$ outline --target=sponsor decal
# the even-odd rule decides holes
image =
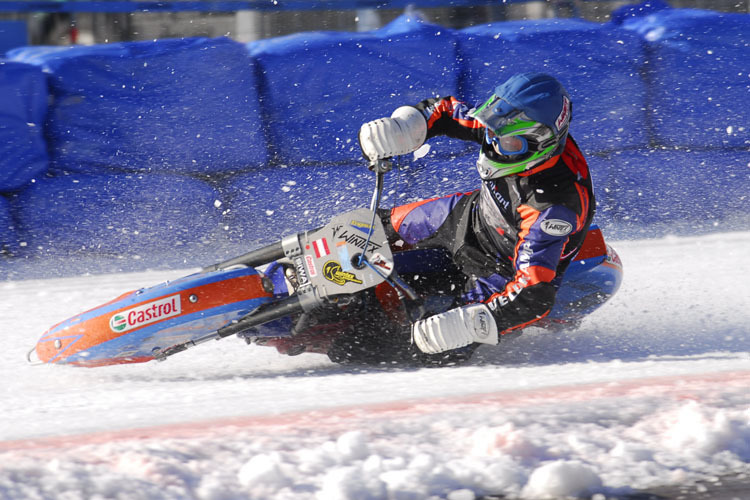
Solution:
[[[510,208],[510,201],[500,192],[498,188],[493,186],[490,189],[491,194],[501,209],[501,211],[507,212]]]
[[[367,252],[373,252],[378,250],[383,246],[371,241],[368,244],[367,237],[345,230],[337,236],[339,240],[343,240],[347,243]],[[367,249],[364,248],[367,246]]]
[[[565,96],[563,96],[563,107],[560,114],[556,120],[555,125],[558,131],[562,129],[567,125],[570,120],[570,103],[569,99]]]
[[[573,228],[572,224],[566,221],[558,219],[548,219],[543,221],[540,226],[542,231],[552,236],[564,236],[569,234],[572,232]]]
[[[307,266],[308,271],[309,269],[309,275],[312,279],[313,278],[317,276],[317,271],[316,267],[314,263],[314,259],[309,255],[305,255],[305,259]]]
[[[309,285],[310,283],[305,266],[304,261],[301,256],[294,258],[294,264],[298,283],[300,288]]]
[[[156,301],[150,302],[116,314],[111,317],[109,323],[112,331],[120,333],[134,329],[181,314],[181,304],[179,295],[173,295]]]
[[[117,314],[110,319],[110,327],[113,331],[117,332],[124,331],[127,327],[127,320],[126,316],[121,315]]]
[[[486,339],[490,334],[489,327],[490,323],[486,311],[480,310],[475,313],[473,319],[473,327],[477,338],[482,339]]]
[[[354,273],[350,272],[344,271],[340,263],[335,261],[327,261],[323,268],[323,275],[325,279],[334,283],[340,286],[344,286],[348,282],[359,284],[362,284],[362,281],[358,279]]]
[[[393,268],[393,263],[389,261],[383,256],[379,253],[375,253],[369,260],[370,264],[375,267],[383,271],[388,275],[392,272]]]
[[[490,301],[488,305],[491,310],[495,311],[513,302],[524,288],[530,281],[528,277],[521,275],[516,282],[508,285],[502,294],[497,295],[497,297]]]
[[[372,227],[371,224],[363,222],[353,220],[350,222],[350,226],[366,234],[368,234],[372,231]]]
[[[346,241],[341,241],[337,242],[338,252],[338,257],[344,271],[348,271],[352,270],[351,260],[348,248]]]
[[[606,247],[607,252],[606,253],[606,262],[615,266],[621,269],[623,268],[622,262],[618,254],[614,250],[614,249],[607,244]]]
[[[326,256],[330,254],[330,252],[326,238],[320,238],[320,239],[313,241],[312,245],[316,258],[321,258]]]
[[[530,242],[526,241],[520,246],[518,253],[517,262],[517,266],[519,270],[527,269],[530,265],[531,259],[533,252]]]

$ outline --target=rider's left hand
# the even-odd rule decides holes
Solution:
[[[498,343],[498,334],[495,320],[488,306],[484,304],[471,304],[420,320],[412,324],[412,339],[421,351],[428,354],[435,354],[466,346],[475,342],[494,345]]]

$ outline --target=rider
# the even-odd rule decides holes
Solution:
[[[412,339],[421,352],[431,355],[474,346],[478,343],[497,344],[502,334],[524,327],[544,317],[551,310],[563,273],[580,248],[594,214],[595,204],[589,169],[583,155],[568,132],[573,110],[570,97],[559,81],[548,75],[536,73],[516,74],[498,87],[486,102],[473,108],[453,97],[431,98],[412,106],[400,106],[391,116],[366,123],[360,129],[359,142],[364,155],[376,170],[380,160],[413,152],[434,136],[442,135],[478,143],[480,147],[477,165],[482,187],[474,192],[430,199],[381,211],[390,243],[395,244],[400,241],[413,248],[441,247],[449,251],[455,264],[466,278],[462,304],[446,312],[415,321],[411,327]]]

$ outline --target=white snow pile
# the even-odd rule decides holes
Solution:
[[[175,277],[181,273],[144,273],[0,283],[0,308],[6,349],[0,352],[3,404],[0,414],[0,499],[164,499],[434,499],[468,500],[490,495],[529,499],[592,498],[599,500],[658,485],[717,480],[725,474],[750,478],[750,282],[750,232],[698,237],[615,243],[626,268],[626,280],[617,297],[572,332],[551,333],[533,329],[495,348],[483,348],[473,363],[460,367],[408,370],[338,367],[317,354],[284,358],[268,348],[249,347],[236,338],[203,345],[161,363],[91,369],[24,365],[24,354],[48,326],[133,288]]]
[[[137,439],[128,433],[113,441],[60,447],[9,450],[0,455],[0,495],[4,498],[280,498],[341,499],[432,498],[471,499],[490,494],[529,499],[560,498],[624,493],[634,486],[644,487],[718,476],[747,469],[750,458],[750,415],[746,386],[750,377],[744,376],[743,386],[720,392],[720,398],[743,401],[744,409],[730,409],[714,401],[685,400],[657,389],[657,395],[572,402],[530,400],[508,408],[497,402],[445,403],[411,408],[407,411],[376,409],[375,414],[343,419],[335,412],[297,416],[283,425],[246,423],[211,429],[184,429],[181,437]]]

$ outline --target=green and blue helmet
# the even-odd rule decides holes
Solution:
[[[549,75],[538,73],[521,73],[514,76],[496,88],[492,96],[481,106],[471,111],[469,115],[485,126],[485,138],[477,165],[478,170],[482,179],[493,179],[520,173],[533,168],[561,152],[564,148],[572,115],[572,105],[568,94],[559,81]]]

